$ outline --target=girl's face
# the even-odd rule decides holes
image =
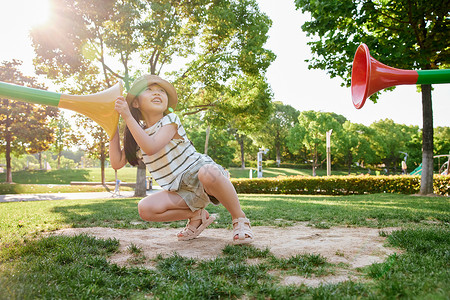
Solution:
[[[157,84],[152,84],[139,94],[137,101],[135,100],[138,104],[137,108],[141,109],[141,113],[149,112],[154,113],[163,113],[167,110],[168,106],[168,96],[166,92],[162,87]]]

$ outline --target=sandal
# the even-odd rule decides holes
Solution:
[[[182,236],[178,236],[178,240],[181,241],[185,241],[190,240],[195,238],[208,226],[215,220],[215,217],[211,215],[207,218],[207,212],[205,209],[201,209],[200,214],[190,219],[189,220],[186,226],[179,234],[182,234]],[[202,220],[201,224],[197,227],[192,226],[191,227],[190,222],[196,220]]]
[[[233,225],[233,244],[247,244],[253,242],[253,233],[251,229],[250,222],[247,218],[237,218],[232,221]],[[238,237],[238,239],[235,238],[236,234]]]

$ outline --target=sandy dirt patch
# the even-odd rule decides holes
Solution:
[[[319,254],[327,258],[330,263],[343,263],[350,267],[338,271],[336,275],[317,278],[306,278],[298,276],[287,276],[282,279],[283,284],[303,284],[314,286],[325,283],[335,283],[354,279],[354,269],[383,261],[390,255],[400,250],[384,246],[385,238],[379,235],[380,229],[360,227],[356,228],[340,227],[333,227],[329,229],[318,229],[303,223],[290,227],[285,228],[260,226],[252,227],[256,238],[252,245],[261,249],[269,248],[275,256],[287,258],[299,254]],[[97,228],[70,228],[57,231],[52,234],[75,235],[83,233],[104,239],[115,238],[120,241],[119,252],[111,257],[110,261],[119,265],[129,265],[133,255],[127,250],[131,243],[142,249],[142,253],[147,259],[144,263],[145,267],[153,268],[151,259],[160,254],[167,257],[177,252],[180,256],[198,259],[212,259],[221,255],[222,249],[231,242],[232,232],[226,229],[207,229],[195,240],[181,242],[177,241],[176,235],[181,229],[167,228],[129,229]],[[383,231],[390,232],[395,228],[384,228]]]

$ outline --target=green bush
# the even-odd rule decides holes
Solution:
[[[263,193],[270,194],[310,194],[333,195],[363,194],[376,193],[389,193],[412,194],[420,192],[420,176],[340,176],[320,177],[298,176],[293,176],[289,177],[264,178],[254,179],[231,179],[238,193],[254,193],[259,194]],[[450,196],[450,176],[434,175],[434,193],[438,195]]]

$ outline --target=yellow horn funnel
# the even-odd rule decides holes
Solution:
[[[119,119],[119,115],[114,108],[116,98],[122,95],[123,89],[123,83],[120,81],[107,90],[95,94],[87,95],[75,95],[61,94],[60,100],[58,106],[59,108],[63,108],[78,112],[88,117],[100,125],[107,133],[111,141],[116,132]]]

